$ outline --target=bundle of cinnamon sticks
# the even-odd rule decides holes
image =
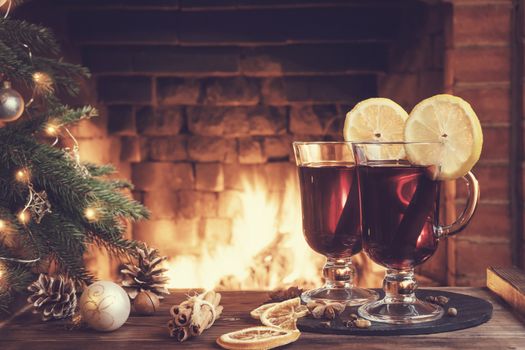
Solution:
[[[207,329],[211,327],[215,321],[221,314],[224,307],[220,305],[221,295],[212,290],[195,296],[190,297],[179,305],[173,306],[170,311],[172,318],[168,323],[168,329],[170,337],[174,337],[178,342],[183,342],[191,337],[197,336],[201,334]]]

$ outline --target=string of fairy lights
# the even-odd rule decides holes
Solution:
[[[24,112],[29,115],[27,108],[34,102],[37,96],[54,93],[54,80],[47,72],[35,71],[32,75],[33,86],[31,98],[25,104],[21,95],[15,90],[11,88],[11,83],[0,75],[0,79],[4,81],[0,92],[4,106],[0,106],[0,122],[10,122],[18,119]],[[30,221],[39,224],[47,214],[52,213],[52,205],[45,190],[38,191],[33,184],[31,168],[28,161],[21,161],[26,164],[14,171],[14,180],[27,186],[27,194],[25,204],[16,214],[16,218],[27,232],[30,238],[35,241],[29,227]],[[55,137],[51,145],[56,147],[63,132],[72,140],[74,146],[63,148],[64,156],[70,160],[73,167],[83,179],[91,176],[86,166],[81,163],[79,143],[69,129],[55,120],[49,120],[44,129],[44,133],[49,137]],[[84,208],[84,218],[90,222],[96,222],[99,218],[100,208],[95,205]],[[36,263],[40,260],[40,256],[30,259],[23,259],[0,256],[0,260],[26,264]],[[0,218],[0,234],[8,234],[14,231],[8,219]],[[4,18],[8,18],[12,5],[12,0],[0,1],[0,7],[7,6]],[[27,51],[29,62],[33,63],[33,56],[30,48],[27,44],[21,43]],[[0,277],[3,271],[0,267]]]

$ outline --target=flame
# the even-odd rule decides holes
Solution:
[[[240,215],[233,220],[231,241],[208,249],[212,245],[202,242],[199,255],[181,255],[169,260],[167,264],[170,288],[215,288],[222,285],[228,289],[271,289],[298,282],[304,285],[319,285],[321,268],[324,258],[313,252],[308,246],[303,236],[299,188],[295,174],[290,174],[286,179],[286,191],[280,196],[268,191],[263,180],[244,181],[244,191],[240,193]]]

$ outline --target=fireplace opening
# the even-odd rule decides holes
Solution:
[[[78,100],[94,103],[102,112],[102,119],[82,123],[74,132],[79,140],[82,160],[115,163],[122,176],[130,178],[135,185],[132,195],[151,209],[152,219],[134,225],[129,236],[158,248],[167,256],[171,287],[212,287],[228,289],[271,289],[289,285],[312,286],[321,284],[320,272],[324,259],[309,248],[302,235],[298,182],[291,146],[293,140],[341,140],[345,113],[360,99],[377,96],[392,98],[408,110],[424,98],[443,91],[447,10],[450,5],[436,1],[278,1],[165,1],[131,2],[112,0],[108,1],[49,1],[28,4],[20,9],[20,15],[53,27],[66,46],[68,55],[85,65],[93,72],[93,78]],[[360,286],[379,287],[384,271],[361,254],[354,259]],[[447,253],[445,245],[419,272],[431,283],[445,283]],[[114,274],[117,267],[102,253],[94,252],[88,258],[102,277]]]

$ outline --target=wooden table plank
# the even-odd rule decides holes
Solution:
[[[257,321],[250,318],[249,311],[267,299],[267,292],[223,292],[224,313],[215,325],[201,336],[181,344],[174,341],[167,336],[166,324],[169,318],[168,311],[171,305],[178,303],[184,299],[185,291],[176,291],[163,302],[160,312],[153,316],[145,317],[132,316],[121,329],[111,333],[101,333],[88,330],[67,331],[60,322],[43,323],[39,321],[38,317],[28,312],[21,314],[0,329],[0,350],[23,349],[39,350],[44,349],[110,349],[114,350],[127,349],[170,349],[174,348],[201,349],[218,349],[214,341],[221,334],[246,327],[258,325]],[[492,320],[478,327],[453,332],[414,336],[372,337],[316,334],[303,332],[298,341],[284,348],[289,349],[386,349],[467,349],[471,348],[482,349],[525,349],[525,326],[499,298],[484,288],[445,288],[449,291],[467,294],[488,300],[494,304],[494,312]]]

